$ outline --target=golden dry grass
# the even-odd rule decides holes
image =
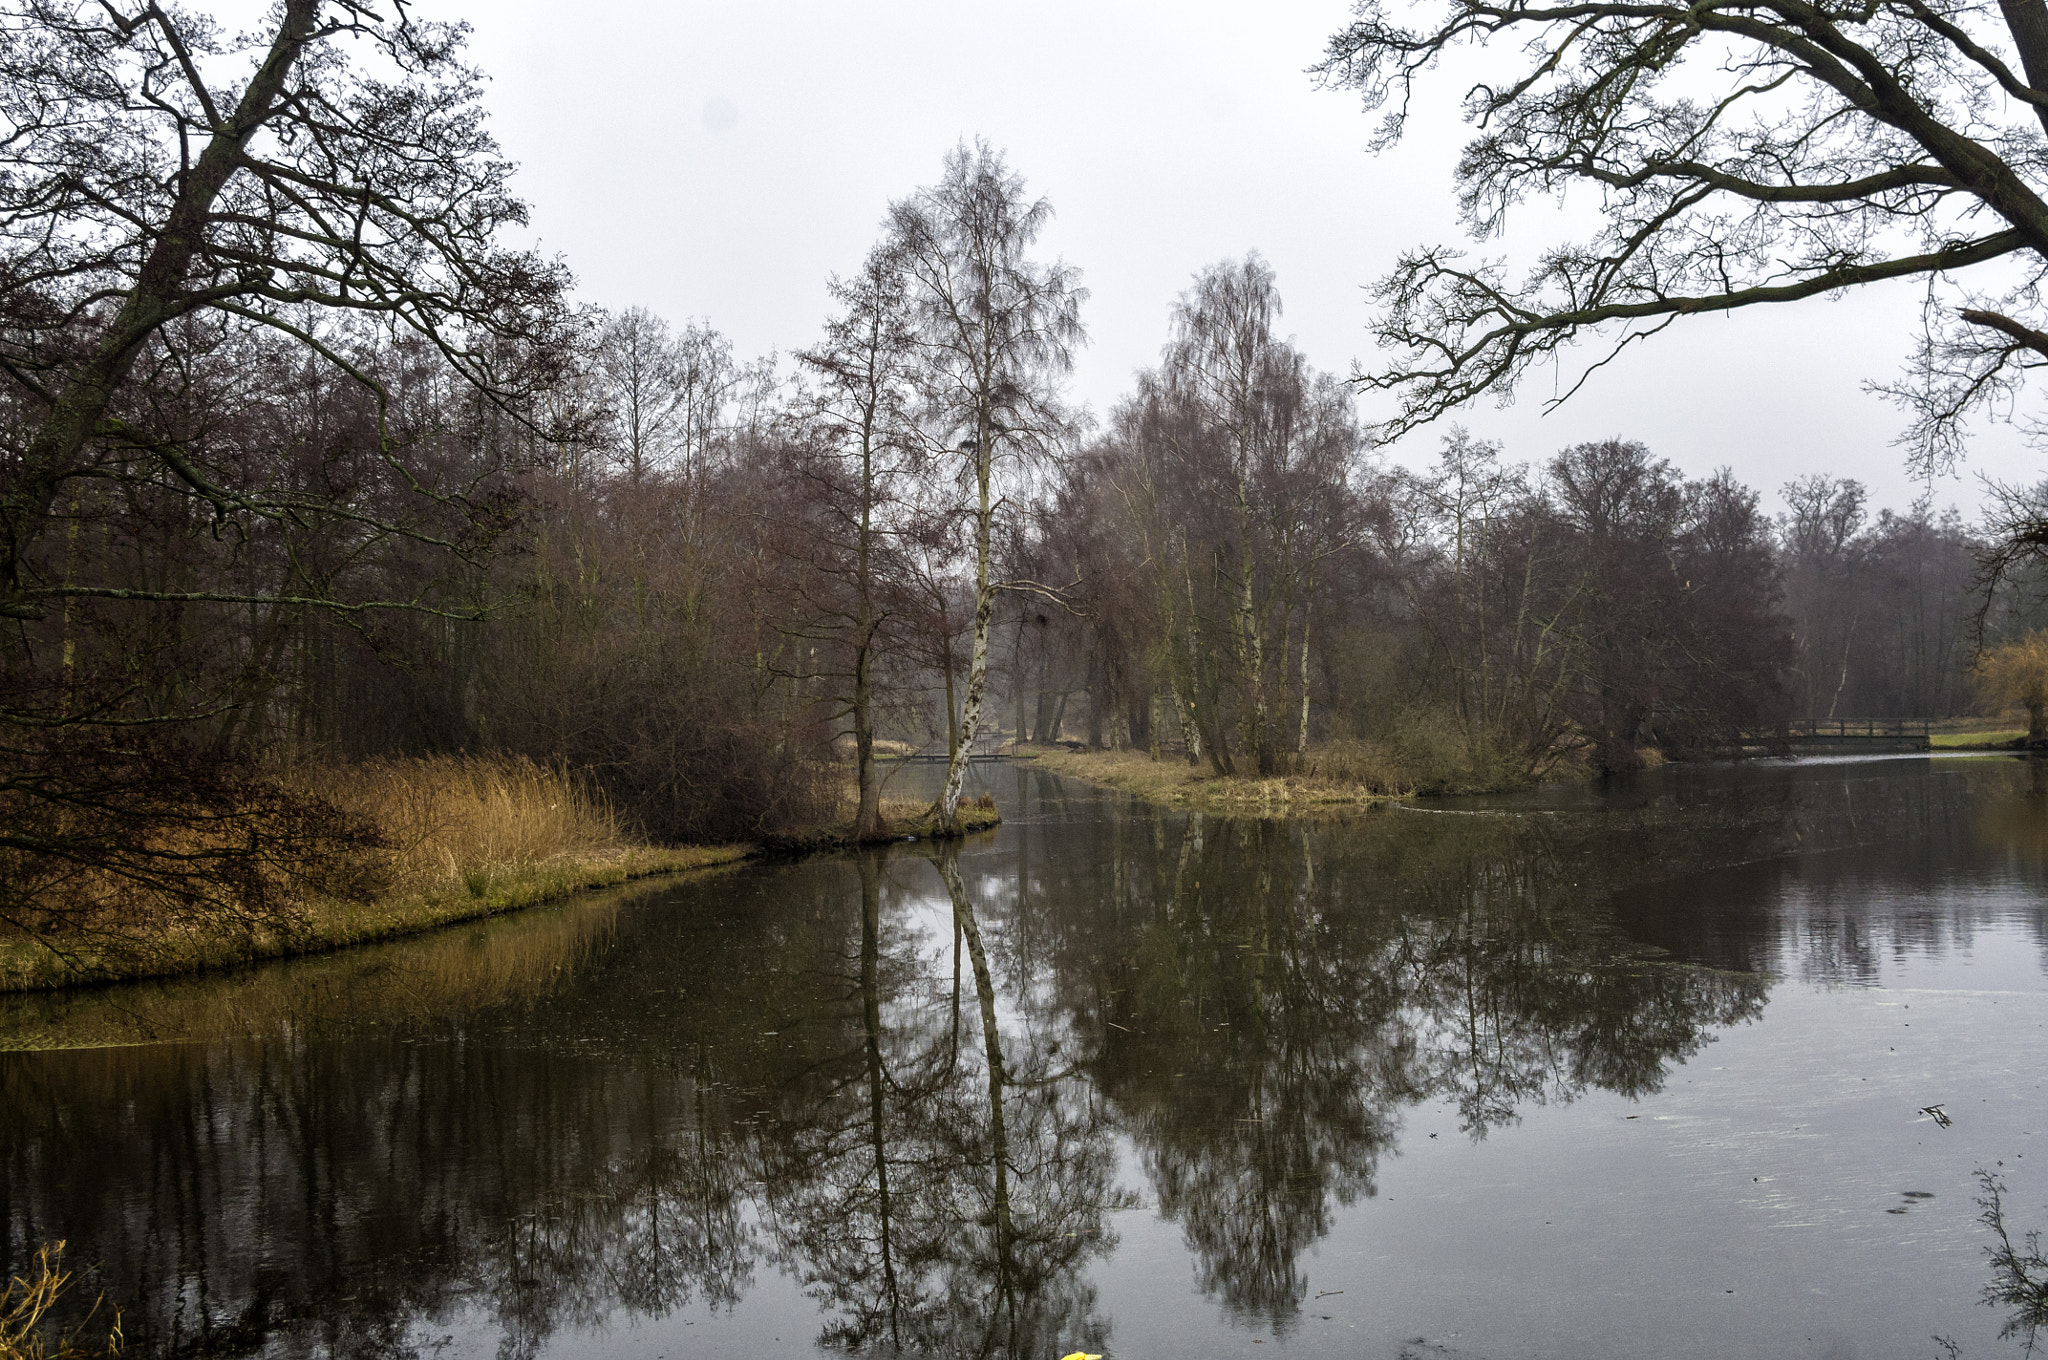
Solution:
[[[1217,777],[1206,766],[1194,767],[1179,759],[1155,760],[1140,752],[1074,752],[1053,748],[1033,748],[1039,768],[1123,790],[1157,802],[1250,814],[1295,815],[1317,811],[1346,811],[1386,803],[1408,794],[1382,792],[1364,766],[1346,766],[1342,775],[1317,773],[1261,778],[1254,776]]]
[[[660,848],[642,844],[625,833],[615,812],[590,784],[565,770],[515,756],[378,759],[347,767],[300,771],[293,782],[378,826],[392,846],[376,854],[382,891],[368,904],[316,903],[314,913],[326,947],[421,930],[444,923],[507,911],[576,891],[607,886],[652,874],[733,862],[749,853],[744,846]]]
[[[348,766],[303,768],[289,775],[291,785],[328,800],[382,830],[390,848],[365,852],[360,877],[375,888],[367,901],[316,899],[304,903],[297,919],[251,933],[178,932],[150,942],[146,949],[115,952],[83,947],[65,959],[34,943],[16,940],[0,946],[0,991],[36,990],[121,978],[172,976],[405,935],[651,875],[729,863],[751,853],[743,846],[661,848],[640,844],[624,833],[615,814],[592,788],[568,772],[518,757],[463,757],[376,760]]]
[[[103,1301],[97,1301],[87,1317],[67,1332],[56,1332],[44,1322],[47,1314],[71,1284],[71,1275],[62,1268],[62,1256],[67,1243],[60,1241],[39,1247],[28,1273],[10,1278],[0,1289],[0,1360],[78,1360],[91,1355],[118,1355],[124,1345],[118,1311],[95,1327]]]
[[[621,830],[618,817],[600,794],[570,772],[516,756],[459,756],[416,759],[378,759],[343,767],[314,767],[293,772],[291,783],[377,826],[393,847],[377,854],[376,870],[390,896],[435,895],[460,886],[477,898],[486,896],[494,884],[564,860],[596,865],[630,854],[638,848]]]

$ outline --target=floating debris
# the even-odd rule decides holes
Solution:
[[[1927,1115],[1934,1119],[1938,1126],[1944,1128],[1950,1127],[1953,1122],[1952,1118],[1946,1112],[1943,1104],[1934,1104],[1929,1106],[1920,1108],[1919,1112]]]

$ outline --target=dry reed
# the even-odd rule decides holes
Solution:
[[[116,979],[174,976],[405,935],[653,875],[730,863],[749,853],[745,846],[652,847],[633,839],[600,792],[571,772],[513,755],[374,760],[351,766],[300,767],[284,780],[296,791],[328,802],[377,829],[385,845],[356,851],[349,891],[332,897],[311,893],[272,923],[255,929],[163,931],[137,942],[83,942],[61,950],[24,938],[0,939],[0,992],[41,990]]]
[[[601,793],[569,771],[518,756],[455,756],[412,759],[378,759],[344,767],[318,767],[297,771],[291,782],[376,826],[391,844],[375,865],[384,893],[427,896],[458,885],[481,898],[498,882],[558,862],[598,864],[626,857],[639,847],[622,831],[620,820]]]
[[[70,1284],[72,1276],[61,1267],[65,1241],[39,1247],[30,1273],[10,1278],[0,1290],[0,1360],[76,1360],[95,1355],[118,1355],[124,1342],[117,1310],[114,1314],[103,1342],[92,1324],[104,1300],[96,1300],[86,1317],[67,1330],[57,1332],[46,1324],[46,1318]]]

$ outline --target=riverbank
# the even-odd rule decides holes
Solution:
[[[1934,732],[1929,735],[1931,749],[1938,751],[2024,750],[2027,734],[2024,728],[2007,730],[1962,732]]]
[[[1156,802],[1205,810],[1296,816],[1320,812],[1350,811],[1411,799],[1414,794],[1380,792],[1363,783],[1310,775],[1274,776],[1218,776],[1207,765],[1196,767],[1176,758],[1155,760],[1145,753],[1129,751],[1071,751],[1061,747],[1025,747],[1036,760],[1035,768],[1127,792]]]
[[[668,848],[643,847],[537,864],[502,866],[426,892],[354,902],[324,899],[305,904],[296,919],[246,935],[223,935],[194,931],[161,932],[150,937],[57,943],[61,954],[51,947],[17,938],[0,943],[0,993],[31,992],[218,971],[278,958],[325,953],[426,932],[450,925],[498,915],[646,878],[708,870],[740,862],[758,852],[756,846],[735,845]]]
[[[209,929],[178,918],[151,919],[147,902],[109,892],[112,907],[83,930],[38,941],[18,934],[0,938],[0,993],[36,992],[214,972],[279,958],[320,954],[410,936],[654,877],[702,873],[758,857],[829,851],[853,846],[851,797],[831,825],[739,844],[655,847],[638,841],[587,782],[565,771],[509,757],[433,757],[298,771],[288,777],[293,787],[332,803],[377,830],[382,845],[359,852],[354,874],[366,887],[342,895],[292,890],[295,906],[268,912],[253,929]],[[885,799],[886,841],[940,834],[928,802]],[[985,797],[960,806],[961,834],[987,830],[1001,821],[993,800]]]

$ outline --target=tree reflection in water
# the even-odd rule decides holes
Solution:
[[[1282,822],[1214,822],[1196,814],[1120,840],[1109,901],[1052,887],[1021,910],[1092,901],[1096,921],[1073,927],[1085,946],[1064,951],[1055,939],[1057,996],[1064,999],[1072,1032],[1102,1036],[1088,1066],[1138,1148],[1160,1211],[1182,1225],[1203,1291],[1283,1332],[1294,1321],[1308,1288],[1302,1253],[1329,1230],[1333,1209],[1373,1194],[1377,1160],[1395,1144],[1402,1107],[1437,1098],[1455,1103],[1472,1137],[1515,1119],[1525,1105],[1572,1099],[1593,1085],[1632,1096],[1649,1093],[1717,1027],[1760,1014],[1766,979],[1647,961],[1632,952],[1560,874],[1560,842],[1544,825],[1485,818],[1357,839]]]
[[[1094,1292],[1081,1276],[1087,1261],[1115,1247],[1103,1218],[1132,1199],[1115,1188],[1110,1131],[1079,1074],[1051,1071],[1045,1053],[1027,1038],[1005,1046],[978,920],[949,850],[932,863],[946,889],[953,919],[951,989],[917,973],[916,938],[899,938],[885,959],[880,852],[859,856],[861,1060],[858,1073],[823,1073],[806,1087],[807,1103],[775,1126],[764,1163],[776,1260],[825,1306],[829,1319],[821,1341],[850,1351],[882,1346],[917,1353],[1036,1356],[1071,1341],[1102,1345],[1108,1326],[1093,1316]],[[961,954],[970,964],[982,1053],[962,1044]]]
[[[264,1038],[0,1058],[7,1257],[61,1235],[90,1257],[150,1350],[362,1354],[402,1350],[436,1327],[494,1325],[506,1356],[532,1355],[564,1329],[701,1307],[742,1308],[762,1266],[788,1274],[823,1309],[822,1342],[845,1350],[1019,1356],[1105,1349],[1109,1334],[1089,1268],[1117,1247],[1113,1216],[1148,1198],[1185,1233],[1198,1287],[1240,1317],[1288,1329],[1310,1289],[1303,1262],[1341,1207],[1370,1196],[1409,1106],[1448,1101],[1472,1138],[1592,1088],[1647,1094],[1718,1028],[1758,1015],[1767,983],[1756,975],[1670,963],[1618,932],[1603,906],[1617,887],[1703,862],[1768,854],[1786,821],[1769,807],[1715,843],[1642,822],[1577,831],[1565,819],[1391,816],[1328,826],[1216,819],[1137,807],[1075,826],[1015,826],[1002,852],[866,855],[765,869],[621,913],[615,931],[530,933],[540,956],[492,975],[537,981],[490,997],[451,981],[445,1010],[415,993],[402,1019],[325,1030],[317,1008],[281,1017]]]

